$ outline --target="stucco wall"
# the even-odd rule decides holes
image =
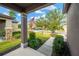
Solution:
[[[71,52],[72,55],[79,56],[79,4],[71,4],[71,6],[68,12],[67,17],[67,39],[68,37],[67,41],[68,40]]]
[[[6,25],[5,29],[12,29],[12,20],[7,19],[6,22],[5,27]]]
[[[18,23],[12,23],[13,31],[18,31]]]

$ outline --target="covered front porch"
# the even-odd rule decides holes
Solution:
[[[53,4],[47,3],[37,3],[39,4],[33,3],[28,3],[30,4],[26,3],[24,4],[20,3],[22,4],[16,3],[18,4],[14,3],[15,4],[0,4],[1,6],[11,9],[20,13],[21,15],[21,47],[17,49],[16,50],[9,53],[4,56],[25,56],[23,55],[28,56],[45,56],[45,55],[29,47],[28,46],[28,40],[27,37],[28,39],[27,34],[27,17],[28,13],[32,12],[39,9],[43,8],[47,6],[51,5]],[[12,35],[12,32],[11,31],[7,31],[10,32]],[[8,39],[10,38],[5,38]]]
[[[27,40],[28,42],[27,37],[27,17],[28,13],[29,13],[42,8],[48,6],[52,4],[48,3],[37,3],[39,4],[33,3],[24,3],[26,4],[21,3],[7,4],[8,3],[4,4],[6,3],[1,3],[0,5],[7,8],[11,9],[20,13],[21,13],[21,47],[23,48],[27,47],[28,43]],[[9,39],[8,37],[7,39]],[[8,30],[8,32],[9,32],[9,31]],[[10,31],[10,33],[11,33],[11,32]]]

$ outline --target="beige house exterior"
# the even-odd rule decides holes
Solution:
[[[13,22],[12,20],[12,24],[13,32],[19,31],[18,30],[18,21],[14,20]]]
[[[4,30],[5,32],[5,39],[8,40],[12,40],[12,32],[19,30],[18,29],[18,24],[17,23],[19,22],[14,22],[12,17],[2,14],[0,14],[0,30]]]
[[[0,14],[0,22],[2,19],[2,21],[6,21],[2,23],[1,21],[0,24],[1,22],[1,24],[0,28],[1,26],[4,31],[5,29],[5,39],[7,40],[11,40],[12,38],[12,20],[13,18],[9,16],[2,14]]]
[[[66,3],[68,4],[64,4],[64,13],[67,13],[67,42],[68,42],[71,53],[71,55],[75,56],[79,56],[79,3],[74,3],[70,4]]]

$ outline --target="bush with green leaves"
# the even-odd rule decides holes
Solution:
[[[53,48],[52,46],[53,50],[53,55],[55,55],[59,56],[64,54],[64,37],[61,35],[56,35],[53,43]]]
[[[21,31],[16,31],[18,32],[13,32],[13,34],[12,34],[14,38],[19,39],[21,36]]]
[[[29,39],[32,40],[30,39],[35,39],[36,37],[34,32],[29,32],[29,37],[30,35]]]
[[[40,45],[40,40],[38,38],[37,40],[34,32],[30,32],[29,34],[29,38],[28,42],[30,42],[28,44],[31,48],[36,49],[38,49]]]

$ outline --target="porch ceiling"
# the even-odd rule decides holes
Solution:
[[[14,10],[18,12],[23,12],[28,13],[39,9],[53,4],[55,3],[0,3],[1,6]]]

